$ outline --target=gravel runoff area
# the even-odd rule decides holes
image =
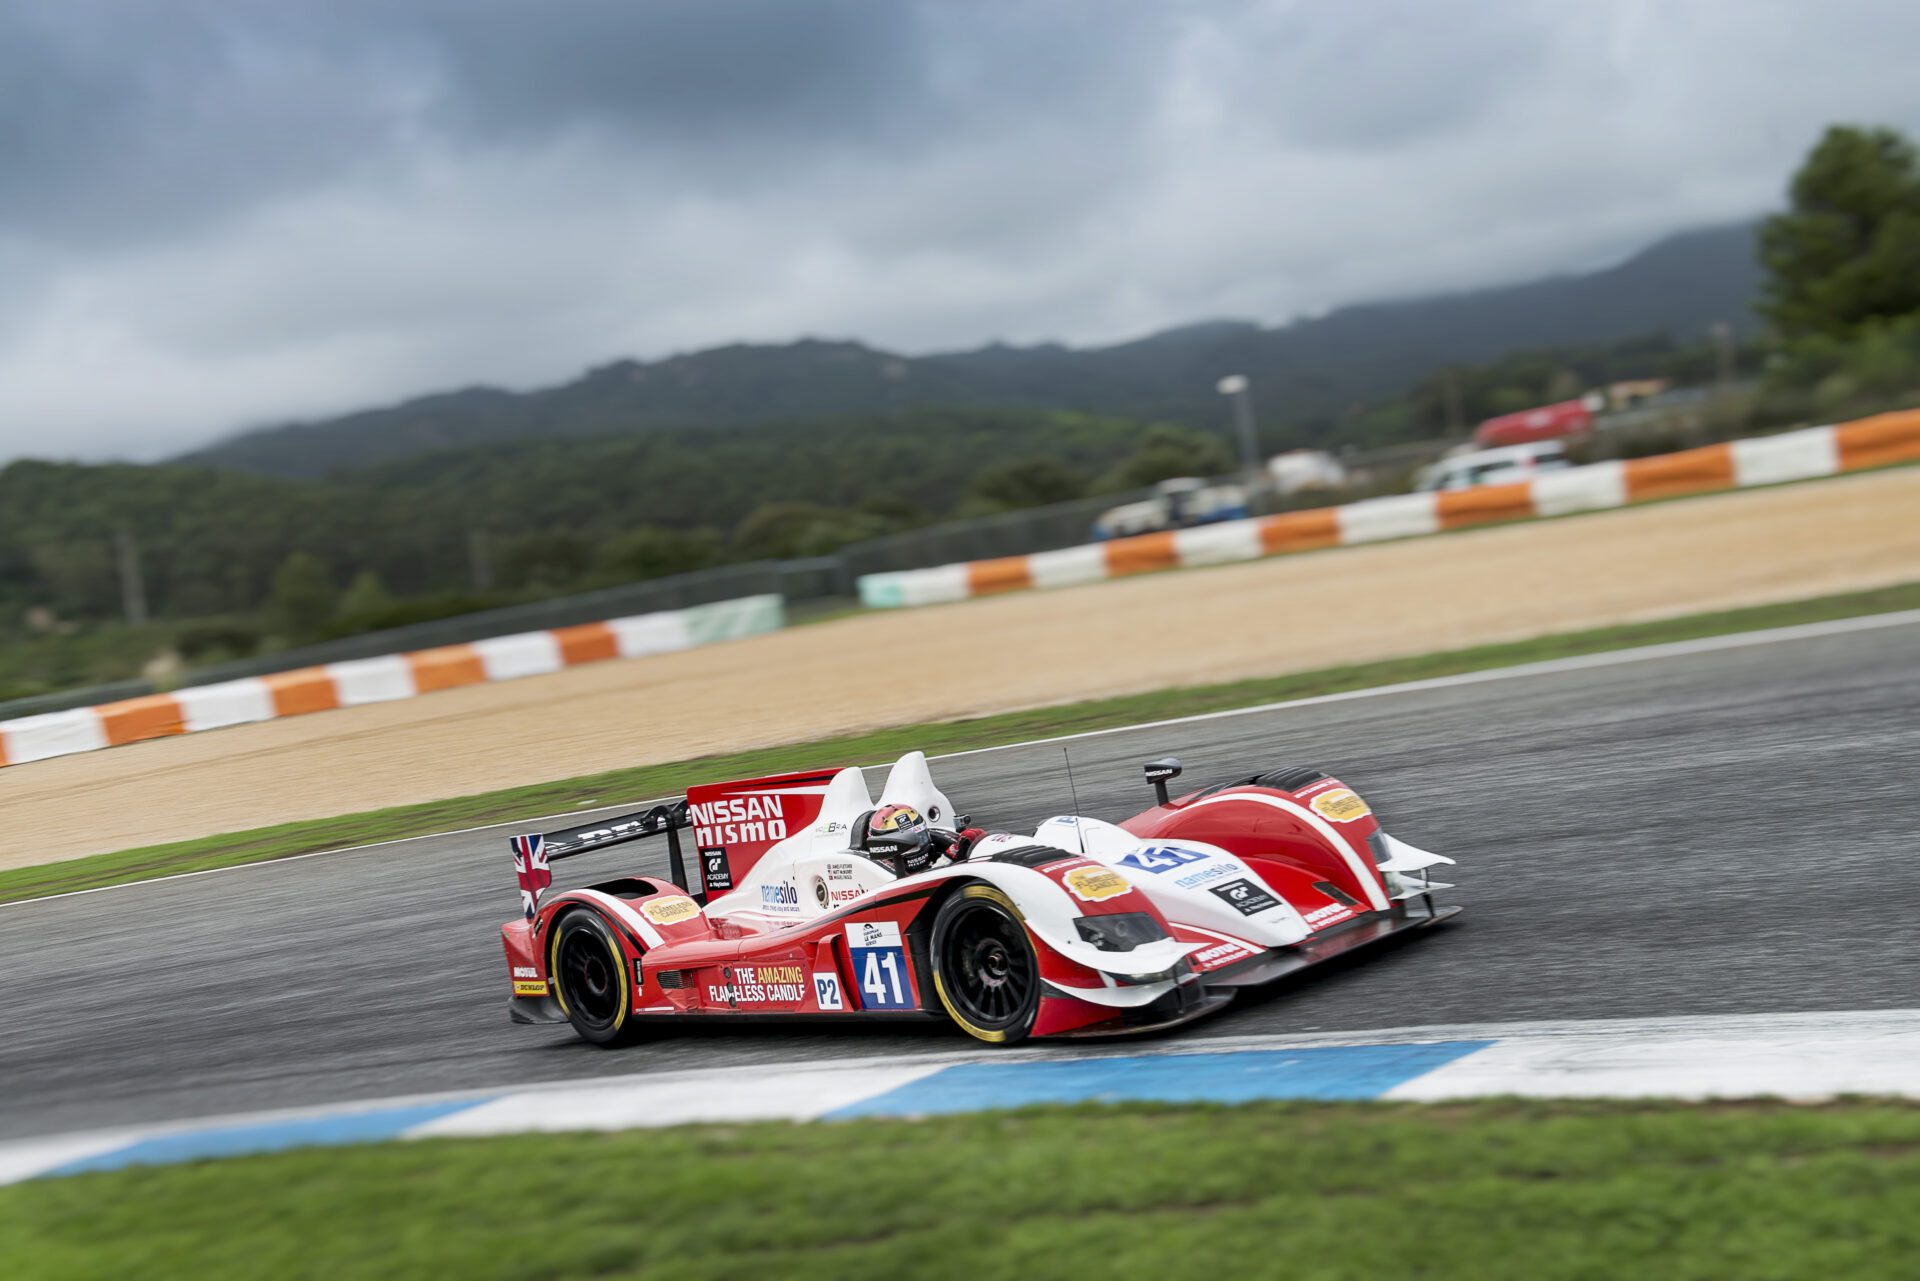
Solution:
[[[847,732],[1528,638],[1549,633],[1884,586],[1920,577],[1920,467],[1234,565],[849,618],[704,649],[170,739],[0,769],[0,814],[19,837],[0,852],[0,866],[22,866],[137,846]]]

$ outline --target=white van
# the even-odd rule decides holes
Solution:
[[[1284,496],[1311,490],[1340,488],[1348,484],[1348,476],[1342,464],[1326,451],[1311,449],[1294,449],[1267,459],[1267,469],[1275,491]]]
[[[1094,522],[1093,537],[1102,540],[1244,518],[1250,515],[1246,488],[1231,484],[1211,484],[1203,479],[1186,477],[1164,480],[1155,485],[1153,498],[1108,509]]]
[[[1525,481],[1542,472],[1565,469],[1572,466],[1561,441],[1549,440],[1468,452],[1445,458],[1421,471],[1415,482],[1415,492],[1448,491]]]

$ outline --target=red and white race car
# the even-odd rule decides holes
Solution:
[[[905,877],[862,850],[865,823],[878,806],[909,805],[932,823],[963,827],[917,751],[894,764],[876,803],[858,767],[694,787],[683,800],[605,823],[511,839],[525,914],[502,927],[516,1023],[569,1023],[590,1043],[624,1043],[656,1018],[772,1016],[802,1019],[947,1019],[987,1042],[1139,1031],[1186,1022],[1225,1005],[1237,987],[1268,982],[1352,950],[1448,919],[1461,909],[1434,906],[1430,869],[1453,861],[1389,837],[1354,790],[1313,768],[1271,771],[1170,799],[1166,785],[1181,769],[1170,757],[1145,765],[1159,803],[1118,825],[1076,815],[1048,819],[1031,835],[983,835],[961,856]],[[658,834],[670,841],[673,882],[635,875],[551,894],[550,860]],[[687,890],[680,833],[690,830],[697,850],[699,887]]]

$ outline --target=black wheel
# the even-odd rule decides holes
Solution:
[[[1028,1037],[1039,1008],[1040,980],[1037,958],[1017,908],[1006,894],[991,885],[969,884],[948,898],[936,913],[930,948],[935,989],[945,1010],[960,1027],[979,1040],[1009,1045]]]
[[[590,1043],[606,1046],[624,1043],[632,1038],[635,1024],[629,1019],[631,983],[624,954],[608,925],[592,911],[575,911],[562,918],[554,928],[549,954],[554,993],[576,1032]]]

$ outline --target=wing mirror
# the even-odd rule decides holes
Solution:
[[[1146,762],[1142,769],[1147,780],[1154,788],[1158,805],[1164,806],[1169,803],[1167,783],[1182,774],[1182,765],[1178,759],[1170,756]]]

